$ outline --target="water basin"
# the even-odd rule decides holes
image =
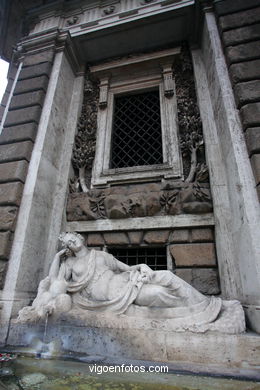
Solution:
[[[140,367],[138,372],[128,372],[120,366],[111,366],[101,363],[89,364],[76,361],[45,359],[38,359],[19,356],[11,365],[11,374],[1,377],[0,389],[17,390],[260,390],[260,382],[234,379],[193,375],[187,375],[172,373],[161,373],[141,372]],[[133,366],[132,370],[138,371],[137,366]],[[129,371],[132,368],[127,366]]]

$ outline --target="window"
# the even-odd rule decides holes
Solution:
[[[172,66],[175,56],[180,52],[179,48],[139,56],[135,56],[98,65],[90,68],[91,73],[100,80],[100,90],[96,152],[92,175],[92,187],[127,182],[148,181],[152,179],[175,178],[182,178],[182,163],[180,153],[178,135],[177,106]]]
[[[107,251],[119,260],[126,264],[130,266],[138,264],[144,263],[154,270],[167,270],[167,256],[165,247],[149,247],[127,248],[117,248],[107,247]]]
[[[163,163],[161,125],[159,92],[158,89],[156,91],[116,97],[115,104],[113,121],[112,142],[111,168],[117,168],[138,166],[159,164]]]

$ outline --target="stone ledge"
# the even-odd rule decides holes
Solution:
[[[223,15],[228,14],[233,12],[237,12],[243,10],[254,7],[259,5],[259,1],[257,0],[246,0],[248,1],[242,0],[238,0],[232,1],[234,0],[225,0],[227,1],[217,2],[215,4],[215,9],[218,15]]]
[[[23,124],[31,122],[35,122],[38,123],[41,113],[42,109],[40,105],[36,105],[31,107],[14,110],[8,112],[5,123],[4,122],[4,127],[8,127],[16,125]]]
[[[0,145],[0,159],[1,163],[21,160],[25,160],[29,162],[33,147],[33,143],[30,141],[26,141],[18,143],[4,145]]]
[[[5,163],[0,164],[0,183],[9,182],[20,181],[24,183],[25,181],[26,176],[28,167],[28,162],[24,160],[20,160],[20,161]]]
[[[76,326],[65,321],[56,324],[49,321],[46,343],[56,340],[62,340],[64,350],[69,350],[75,352],[81,352],[90,355],[108,356],[112,358],[134,359],[165,362],[175,362],[192,365],[200,364],[207,367],[208,373],[218,365],[220,374],[223,370],[236,369],[238,373],[242,369],[250,369],[259,374],[260,358],[258,351],[260,347],[260,337],[253,333],[248,333],[236,335],[228,335],[209,332],[202,334],[196,334],[189,332],[178,333],[174,332],[131,328],[126,330],[114,325],[114,327],[101,325],[102,321],[98,326]],[[30,346],[34,338],[42,340],[44,332],[44,324],[25,325],[17,324],[12,321],[7,342],[8,346]],[[90,318],[98,315],[90,312]]]
[[[219,24],[222,30],[222,31],[234,28],[241,27],[244,25],[247,25],[256,23],[260,21],[260,7],[256,7],[258,8],[251,9],[233,14],[219,17]]]
[[[260,38],[260,23],[235,29],[224,32],[222,38],[225,46],[229,46],[239,44],[245,42],[252,41]]]
[[[19,142],[30,140],[30,141],[34,141],[36,136],[37,128],[37,124],[32,122],[30,123],[29,123],[12,127],[4,128],[0,136],[0,145],[5,144],[7,144]]]
[[[19,206],[22,194],[23,188],[23,184],[20,182],[16,182],[12,183],[8,183],[0,184],[0,205],[3,206],[8,206],[10,205]]]
[[[250,156],[255,153],[259,153],[260,151],[260,127],[257,127],[253,128],[248,128],[245,133],[245,135],[248,151]]]
[[[249,127],[258,126],[260,123],[260,102],[258,103],[253,103],[247,104],[240,109],[242,120],[244,129],[245,128]]]
[[[228,61],[229,64],[234,63],[236,63],[242,61],[246,61],[250,60],[259,59],[260,55],[260,51],[259,49],[260,45],[260,41],[256,41],[228,47],[226,49],[226,53]]]
[[[50,62],[45,62],[43,63],[25,67],[23,67],[19,75],[18,81],[19,80],[20,81],[21,80],[33,78],[44,75],[49,75],[51,71],[51,68],[52,66]]]
[[[247,61],[242,63],[236,64],[231,65],[229,71],[230,69],[230,72],[233,83],[236,83],[242,81],[246,81],[258,79],[260,78],[260,60],[254,60],[252,61]]]
[[[260,80],[252,80],[254,81],[250,81],[241,83],[235,85],[234,89],[236,102],[239,108],[242,105],[249,103],[260,101]]]

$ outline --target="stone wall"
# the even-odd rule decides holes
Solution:
[[[148,246],[167,246],[171,257],[173,270],[177,275],[192,285],[204,294],[220,294],[214,239],[214,232],[213,228],[205,228],[166,229],[162,229],[143,231],[118,231],[82,234],[86,239],[87,246],[103,249],[103,247],[125,247]]]
[[[8,84],[1,105],[1,120],[3,117],[3,130],[0,136],[0,289],[4,288],[3,287],[11,246],[24,185],[36,135],[42,108],[48,84],[52,63],[53,55],[53,51],[43,51],[45,52],[25,57],[22,66],[20,66],[18,78],[16,78],[18,67],[14,65],[11,66],[8,77]],[[8,109],[7,116],[5,110]]]
[[[216,14],[218,18],[218,23],[220,34],[233,87],[237,107],[239,110],[242,122],[249,155],[257,186],[258,194],[260,197],[260,80],[260,5],[258,0],[249,0],[245,1],[239,0],[228,0],[217,2],[215,8]]]

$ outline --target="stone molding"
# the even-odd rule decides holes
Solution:
[[[134,2],[131,0],[110,0],[104,5],[95,1],[82,1],[77,3],[74,9],[64,6],[61,10],[61,6],[52,5],[46,6],[42,10],[40,6],[30,13],[30,18],[33,22],[34,26],[31,31],[30,35],[45,32],[52,28],[58,28],[64,30],[70,30],[73,36],[80,35],[83,33],[90,32],[120,24],[126,22],[133,21],[142,18],[180,9],[189,6],[194,5],[195,0],[166,0],[141,1]]]

